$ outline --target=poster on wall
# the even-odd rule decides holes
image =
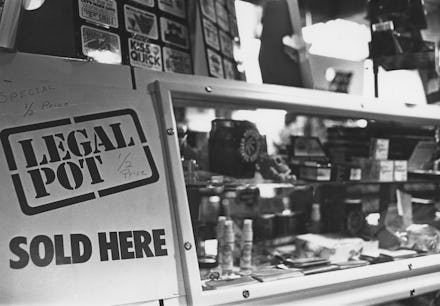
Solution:
[[[217,23],[221,29],[227,32],[229,31],[229,19],[228,14],[225,7],[223,2],[217,0],[216,3],[216,14],[217,20],[216,18]]]
[[[122,60],[121,55],[121,48],[120,39],[117,34],[102,30],[93,27],[85,26],[81,26],[81,42],[82,52],[85,56],[99,60],[105,53],[106,61],[109,63],[116,64],[120,64]]]
[[[123,15],[122,17],[125,21],[125,29],[122,29],[123,44],[123,59],[124,63],[133,67],[149,69],[159,71],[186,73],[191,74],[193,70],[191,56],[191,49],[187,15],[186,0],[157,0],[150,3],[156,5],[155,9],[139,6],[123,5]]]
[[[184,52],[167,47],[163,47],[164,67],[164,71],[169,72],[174,72],[188,74],[192,74],[192,68],[191,57],[189,53]]]
[[[127,31],[133,34],[141,35],[151,39],[159,39],[158,31],[157,18],[155,14],[127,5],[124,5],[125,26]]]
[[[79,16],[83,19],[90,22],[109,27],[118,28],[118,19],[117,4],[115,0],[78,0]]]
[[[236,79],[236,77],[235,66],[233,62],[225,58],[223,59],[223,63],[225,78],[228,79],[232,80]]]
[[[198,57],[194,59],[194,65],[196,73],[215,77],[233,79],[242,79],[242,77],[238,72],[236,59],[233,51],[239,47],[239,42],[237,25],[235,13],[235,4],[234,0],[198,0],[198,6],[196,26],[196,33],[201,33],[202,38],[196,38],[195,47],[195,54],[205,54],[204,62],[202,57]]]
[[[209,71],[211,75],[216,77],[223,78],[224,74],[222,64],[222,60],[221,56],[217,53],[210,49],[207,49],[208,63]]]
[[[129,46],[130,64],[135,67],[151,69],[153,70],[162,71],[162,63],[161,48],[159,45],[132,38],[129,38],[128,41]]]
[[[208,18],[212,21],[215,22],[216,20],[216,16],[215,5],[214,0],[199,0],[199,1],[201,8],[202,15]]]
[[[131,0],[134,1],[136,3],[149,7],[154,7],[154,0]]]
[[[188,49],[189,45],[189,40],[187,27],[183,23],[176,22],[167,18],[162,17],[160,18],[161,30],[161,38],[164,43],[167,43],[184,49]]]
[[[204,38],[205,40],[206,45],[211,47],[215,49],[216,50],[220,50],[219,37],[217,28],[212,22],[207,19],[203,19]]]
[[[233,43],[229,35],[221,30],[220,29],[219,34],[221,50],[222,54],[232,59],[234,57],[233,52]]]
[[[181,18],[185,18],[186,16],[186,7],[185,0],[158,0],[158,5],[160,10]]]
[[[153,102],[144,95],[129,89],[93,86],[65,85],[53,82],[18,82],[0,82],[0,107],[3,115],[0,124],[0,222],[2,226],[0,245],[0,304],[129,304],[171,298],[184,295],[180,267],[175,247],[175,231],[166,179],[162,144]]]

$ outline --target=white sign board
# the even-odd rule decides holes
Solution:
[[[0,244],[0,304],[75,304],[80,303],[121,304],[170,298],[184,295],[178,250],[175,249],[175,232],[167,187],[163,154],[154,106],[149,96],[132,90],[100,87],[68,86],[45,82],[39,83],[0,81],[0,222],[2,226]]]

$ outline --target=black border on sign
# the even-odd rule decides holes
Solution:
[[[8,137],[12,135],[30,131],[56,127],[71,124],[127,115],[131,117],[133,121],[140,140],[143,145],[144,152],[152,172],[150,177],[128,183],[113,186],[109,188],[102,189],[97,191],[98,196],[102,197],[135,188],[151,184],[159,180],[159,173],[155,163],[137,114],[133,109],[124,109],[120,110],[106,112],[73,117],[73,121],[69,118],[52,121],[4,129],[0,133],[0,138],[5,154],[8,167],[10,171],[17,171],[17,166]],[[22,212],[27,215],[33,215],[91,200],[97,197],[95,192],[91,192],[57,201],[51,202],[35,207],[29,206],[19,174],[15,173],[11,175],[12,180]]]

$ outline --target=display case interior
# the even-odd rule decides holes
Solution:
[[[395,113],[382,113],[385,107],[375,104],[369,105],[339,94],[321,97],[297,98],[272,92],[260,92],[219,88],[205,88],[195,85],[192,94],[190,89],[171,89],[171,100],[178,137],[179,153],[196,249],[198,271],[201,289],[207,293],[228,288],[238,288],[289,279],[297,284],[314,275],[326,275],[327,284],[344,283],[350,270],[367,284],[390,269],[389,263],[408,260],[434,255],[439,252],[439,182],[437,178],[439,152],[437,119],[416,113],[407,116],[399,107]],[[352,103],[350,107],[339,111],[322,97]],[[165,85],[156,84],[156,90],[163,95]]]

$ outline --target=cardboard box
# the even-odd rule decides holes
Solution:
[[[389,139],[373,138],[372,137],[370,144],[370,157],[374,160],[386,160],[388,159],[389,147]]]
[[[390,182],[394,180],[394,161],[390,160],[375,160],[362,158],[356,160],[359,165],[362,171],[362,180],[367,181],[375,181]]]
[[[407,173],[408,163],[406,160],[395,160],[394,163],[394,181],[407,181],[408,175]]]
[[[296,242],[296,252],[298,257],[318,257],[330,260],[332,262],[343,262],[357,257],[361,254],[364,244],[363,238],[348,238],[332,235],[305,234],[303,235],[298,235]]]
[[[299,179],[318,181],[330,181],[331,179],[331,164],[322,164],[314,162],[305,162],[304,164],[300,166],[299,173]]]
[[[393,181],[394,177],[394,161],[386,160],[377,160],[375,161],[374,162],[374,170],[376,170],[372,173],[375,175],[372,177],[380,181]]]

